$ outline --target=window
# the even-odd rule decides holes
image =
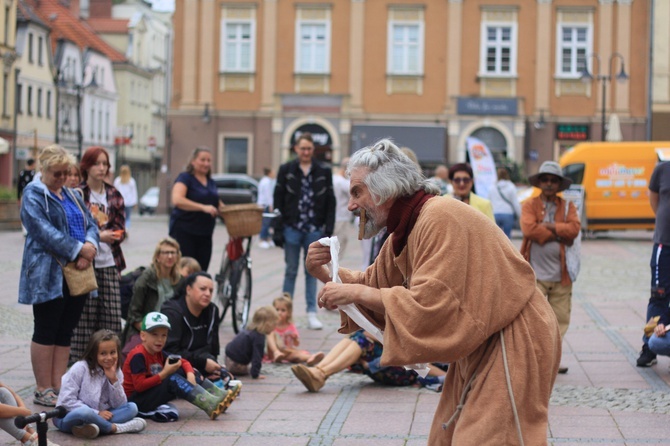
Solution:
[[[53,118],[52,117],[52,93],[51,90],[47,91],[46,100],[46,117],[49,119]]]
[[[39,88],[37,90],[37,99],[36,97],[37,103],[37,116],[40,117],[42,116],[42,90],[43,89]]]
[[[28,115],[32,115],[33,114],[32,103],[32,87],[30,86],[28,86],[27,93],[27,113]]]
[[[43,51],[44,44],[43,40],[44,40],[42,36],[39,36],[38,41],[38,64],[41,66],[45,65],[44,64],[44,60]]]
[[[222,33],[222,43],[221,72],[253,72],[255,68],[255,23],[253,20],[245,21],[239,21],[223,20]]]
[[[503,76],[516,74],[516,55],[517,35],[516,24],[509,23],[501,24],[489,23],[485,22],[482,24],[481,37],[482,46],[480,54],[480,73],[488,75],[501,75]]]
[[[573,184],[582,184],[585,168],[585,164],[581,163],[575,164],[570,164],[564,167],[563,168],[563,175],[568,178],[572,180]]]
[[[10,20],[10,13],[11,11],[9,6],[5,6],[4,25],[4,44],[9,47]],[[6,95],[3,96],[6,97]]]
[[[2,103],[2,116],[5,117],[9,116],[8,113],[8,106],[7,102],[8,94],[8,89],[9,77],[8,73],[3,73],[3,81],[2,90],[3,94]]]
[[[580,77],[587,63],[587,57],[591,50],[592,32],[590,26],[562,24],[558,26],[558,43],[559,47],[557,53],[557,71],[559,76],[576,78]]]
[[[298,21],[296,41],[297,46],[296,51],[296,72],[301,73],[316,73],[321,74],[330,72],[330,25],[329,21],[320,20],[308,21]]]
[[[224,165],[227,173],[239,173],[246,174],[248,171],[248,139],[244,138],[224,138]]]
[[[34,63],[33,50],[33,35],[32,33],[28,33],[28,59],[29,63]]]
[[[16,96],[17,106],[17,110],[18,114],[22,114],[23,112],[22,99],[22,91],[23,85],[18,83],[17,87]],[[4,112],[4,107],[3,110]]]
[[[423,74],[423,46],[424,42],[422,22],[397,22],[392,20],[389,24],[388,41],[388,73],[396,75],[419,75]]]

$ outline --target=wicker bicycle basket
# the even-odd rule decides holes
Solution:
[[[263,209],[259,206],[255,204],[240,204],[236,205],[227,205],[223,207],[221,214],[226,226],[228,232],[231,237],[249,237],[260,233],[262,224],[262,217]]]

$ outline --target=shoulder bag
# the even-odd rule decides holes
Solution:
[[[578,275],[580,270],[581,262],[581,227],[577,237],[573,241],[572,246],[565,245],[566,266],[568,271],[569,276],[572,282],[576,281]],[[565,220],[567,220],[570,202],[566,200],[565,211]]]
[[[501,198],[508,204],[512,207],[512,209],[515,220],[519,219],[519,217],[516,212],[516,208],[513,205],[503,194],[502,190],[501,190],[499,185],[496,185],[496,186]]]

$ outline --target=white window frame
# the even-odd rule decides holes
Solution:
[[[401,75],[420,76],[424,74],[424,65],[425,37],[424,30],[425,26],[423,20],[409,21],[389,20],[388,24],[387,39],[387,74],[392,75]],[[403,63],[403,68],[396,71],[394,68],[394,64],[393,53],[394,43],[393,39],[395,26],[418,26],[418,41],[417,45],[418,56],[417,69],[413,71],[408,68],[406,59]]]
[[[556,78],[567,79],[580,79],[582,74],[576,70],[577,66],[577,49],[583,46],[585,49],[586,64],[590,71],[592,71],[591,60],[590,56],[593,52],[593,25],[589,23],[558,22],[556,32]],[[564,28],[586,28],[586,44],[580,45],[575,42],[568,45],[564,45],[562,38]],[[563,49],[567,47],[571,48],[573,52],[570,72],[564,72],[562,68],[562,61]]]
[[[311,19],[298,19],[296,23],[295,38],[295,72],[301,74],[330,74],[331,44],[331,25],[330,20],[326,19],[317,20]],[[316,26],[324,26],[325,30],[324,55],[324,68],[320,70],[314,68],[316,59],[315,58],[310,61],[311,67],[301,67],[302,53],[302,26]],[[312,43],[313,48],[317,47],[317,43]]]
[[[481,25],[480,38],[480,66],[479,73],[480,77],[502,77],[504,78],[517,76],[517,58],[518,36],[518,27],[516,22],[483,21]],[[510,41],[509,45],[500,40],[493,42],[488,42],[488,30],[489,26],[497,29],[506,28],[510,28]],[[502,48],[510,46],[510,71],[502,71],[501,58]],[[488,49],[492,47],[496,49],[496,54],[495,69],[492,71],[488,71],[487,60]]]
[[[253,19],[222,19],[221,34],[221,49],[220,72],[225,73],[251,73],[255,72],[256,37],[256,21]],[[250,46],[250,58],[249,67],[244,67],[240,66],[239,47],[242,41],[238,41],[238,54],[236,58],[236,67],[227,67],[226,64],[227,31],[228,27],[234,25],[250,25],[250,38],[249,42]]]

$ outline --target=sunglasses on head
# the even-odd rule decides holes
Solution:
[[[454,178],[452,181],[457,184],[468,184],[471,182],[471,178],[467,177],[462,177],[458,178]]]
[[[559,184],[561,181],[561,179],[555,176],[542,176],[538,179],[540,183],[546,183],[548,182],[554,184]]]

